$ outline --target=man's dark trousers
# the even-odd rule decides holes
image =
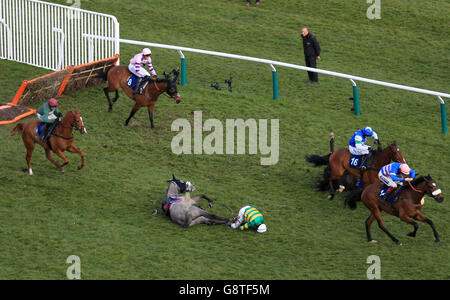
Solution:
[[[305,63],[306,67],[315,68],[316,68],[316,57],[314,56],[305,56]],[[313,82],[318,82],[318,73],[316,72],[312,72],[308,71],[307,73],[308,73],[309,80]]]

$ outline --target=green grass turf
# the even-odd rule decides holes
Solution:
[[[32,160],[34,176],[26,174],[25,149],[19,136],[10,137],[9,132],[15,125],[0,126],[0,254],[0,279],[66,279],[67,256],[78,255],[81,260],[81,279],[366,279],[367,257],[375,254],[381,258],[381,279],[449,279],[449,205],[447,200],[440,204],[427,197],[423,212],[434,221],[443,242],[435,247],[430,226],[421,223],[416,239],[405,236],[413,227],[383,213],[386,226],[404,245],[398,248],[374,223],[372,234],[379,244],[367,244],[363,222],[370,213],[361,203],[355,211],[344,209],[341,195],[331,202],[326,199],[327,193],[315,191],[314,185],[322,170],[305,163],[304,156],[311,153],[327,154],[329,131],[336,132],[336,148],[345,147],[354,130],[369,125],[378,133],[383,144],[396,140],[411,167],[421,174],[431,174],[445,194],[449,185],[449,137],[441,133],[439,103],[436,97],[360,83],[361,116],[350,113],[351,83],[347,80],[321,75],[319,85],[306,85],[307,73],[279,67],[280,100],[273,101],[270,66],[196,54],[186,53],[188,69],[187,86],[178,88],[183,100],[178,106],[162,95],[155,107],[155,130],[149,130],[146,109],[139,111],[131,122],[139,122],[137,126],[122,126],[134,103],[122,93],[111,114],[107,112],[107,103],[100,86],[68,94],[60,98],[61,110],[80,109],[89,133],[82,137],[74,131],[75,144],[86,153],[86,167],[78,172],[79,156],[67,153],[70,163],[63,174],[45,159],[43,148],[37,147]],[[244,7],[244,1],[180,1],[152,0],[138,5],[131,1],[81,1],[81,8],[115,15],[120,22],[122,38],[212,50],[276,60],[304,65],[300,34],[301,26],[308,25],[323,49],[318,68],[449,93],[449,4],[444,1],[382,1],[381,20],[367,20],[365,1],[263,1],[260,6]],[[169,144],[177,133],[171,131],[171,123],[178,118],[193,120],[192,111],[203,111],[203,119],[280,119],[280,156],[276,166],[260,166],[261,155],[174,155]],[[152,211],[159,208],[172,173],[195,184],[198,190],[193,195],[203,193],[217,201],[210,211],[218,215],[232,216],[223,204],[230,206],[235,215],[243,205],[252,204],[263,213],[268,229],[267,233],[239,232],[226,227],[200,225],[184,230],[161,214],[153,215]],[[0,63],[1,102],[10,101],[23,80],[50,72],[3,59]],[[174,51],[152,48],[155,68],[160,75],[179,65],[179,55]],[[141,48],[121,44],[121,61],[124,65]],[[233,75],[233,92],[229,94],[223,81]],[[217,81],[223,88],[222,92],[210,88],[210,84]]]

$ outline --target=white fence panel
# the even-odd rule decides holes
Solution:
[[[69,65],[78,65],[114,56],[119,53],[119,24],[115,16],[88,11],[73,7],[33,0],[0,0],[0,58],[11,60],[53,70],[59,70]],[[92,36],[104,37],[102,39],[93,39]]]

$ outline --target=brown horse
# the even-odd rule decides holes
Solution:
[[[372,184],[365,188],[362,194],[362,201],[371,212],[371,214],[365,222],[367,236],[368,242],[378,242],[371,238],[370,227],[373,221],[377,220],[380,229],[384,231],[396,244],[401,245],[401,242],[394,237],[386,228],[381,217],[381,210],[398,217],[404,222],[413,225],[414,231],[407,235],[415,238],[418,227],[417,223],[413,220],[418,220],[426,223],[430,225],[433,231],[435,238],[435,242],[438,246],[440,243],[439,236],[432,221],[425,216],[421,211],[424,203],[424,196],[427,195],[433,198],[439,203],[443,201],[443,196],[441,191],[431,177],[429,176],[421,176],[407,183],[405,182],[403,187],[398,187],[403,189],[399,194],[399,200],[391,204],[381,202],[378,195],[383,184],[381,182]]]
[[[36,132],[36,128],[40,122],[39,120],[34,120],[27,123],[19,123],[10,133],[11,137],[19,130],[22,134],[22,139],[27,150],[26,159],[27,162],[29,175],[34,175],[31,166],[31,157],[36,143],[40,144],[45,150],[47,159],[57,167],[64,171],[64,166],[70,162],[63,153],[66,150],[73,153],[78,153],[81,157],[81,165],[77,168],[80,169],[85,166],[84,153],[74,145],[74,138],[72,132],[74,126],[82,135],[87,133],[79,110],[76,111],[70,110],[55,127],[54,131],[45,144],[38,136]],[[57,162],[52,158],[51,151],[64,160],[64,163],[61,164]]]
[[[363,170],[351,167],[349,163],[351,156],[351,154],[347,148],[343,148],[324,156],[313,155],[307,156],[306,160],[315,164],[316,166],[321,165],[328,165],[326,174],[331,193],[328,197],[329,200],[333,199],[336,192],[334,185],[334,182],[340,180],[344,175],[347,176],[352,175],[358,179],[361,178],[363,182],[364,186],[366,186],[375,182],[379,182],[378,173],[381,168],[392,161],[405,163],[406,162],[395,140],[393,143],[389,145],[383,150],[381,150],[381,146],[374,154],[371,165],[365,170]],[[341,192],[346,188],[341,185],[338,191]]]
[[[109,111],[112,111],[113,104],[119,98],[118,89],[121,87],[128,97],[135,100],[135,104],[133,107],[129,116],[125,122],[125,126],[127,126],[130,120],[141,107],[148,107],[148,111],[151,128],[154,128],[153,115],[154,106],[160,95],[165,92],[174,99],[175,103],[180,103],[181,99],[177,89],[176,83],[179,73],[177,70],[173,70],[168,74],[164,73],[165,77],[164,79],[151,79],[144,89],[142,94],[137,94],[133,95],[133,89],[127,86],[127,81],[131,74],[127,66],[115,66],[108,71],[107,76],[108,87],[104,88],[104,92],[107,98],[109,106]],[[111,100],[108,93],[115,91],[115,97]],[[175,75],[173,79],[170,78],[172,74]]]

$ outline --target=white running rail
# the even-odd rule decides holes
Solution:
[[[114,56],[119,52],[119,23],[114,16],[51,3],[34,0],[0,0],[0,58],[20,62],[55,71],[64,68],[68,65],[78,65]],[[98,37],[94,39],[90,36]],[[102,37],[108,39],[98,39]]]

